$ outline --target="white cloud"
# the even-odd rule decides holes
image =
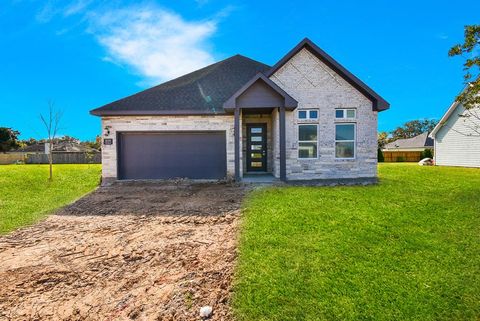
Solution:
[[[58,15],[62,16],[67,17],[78,14],[84,13],[87,8],[94,0],[74,0],[70,1],[50,0],[46,0],[43,4],[39,11],[37,12],[36,16],[36,20],[41,23],[47,23],[51,21],[54,17]]]
[[[77,1],[73,1],[64,8],[63,11],[64,16],[69,16],[81,13],[91,4],[93,0],[75,0]]]
[[[92,25],[90,32],[94,33],[100,44],[106,48],[108,55],[105,60],[129,66],[152,82],[159,82],[174,78],[205,66],[214,62],[214,58],[208,49],[207,40],[216,32],[216,22],[212,20],[202,21],[187,21],[177,14],[155,6],[137,6],[121,9],[111,10],[103,14],[91,13],[89,19]]]

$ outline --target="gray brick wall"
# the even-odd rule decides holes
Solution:
[[[298,159],[298,124],[297,111],[286,113],[287,173],[287,179],[293,180],[312,179],[375,177],[377,174],[377,112],[372,111],[372,102],[363,95],[307,50],[303,49],[273,75],[270,78],[299,102],[298,109],[319,109],[318,132],[318,151],[319,157],[315,159]],[[356,108],[357,112],[356,125],[356,158],[352,160],[340,160],[335,158],[335,122],[341,122],[335,119],[335,108]],[[278,113],[274,112],[272,116],[274,131],[274,150],[275,154],[274,167],[275,176],[279,177]]]

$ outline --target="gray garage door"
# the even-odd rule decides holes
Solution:
[[[163,179],[180,178],[203,179],[221,179],[226,177],[226,141],[225,132],[144,132],[140,133],[120,133],[118,137],[119,142],[118,149],[118,173],[120,179]]]

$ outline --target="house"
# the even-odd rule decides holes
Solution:
[[[384,156],[385,162],[394,162],[398,161],[417,162],[422,159],[422,153],[427,149],[434,150],[434,141],[426,132],[411,138],[403,139],[398,139],[385,145],[382,151]]]
[[[462,104],[455,101],[453,102],[430,135],[435,141],[435,165],[453,166],[474,167],[480,167],[480,119],[478,119],[478,107],[473,111],[466,110]]]
[[[91,114],[102,117],[103,138],[102,158],[104,182],[120,179],[166,179],[178,177],[197,179],[212,179],[235,178],[238,182],[246,175],[257,173],[268,173],[284,181],[328,179],[375,179],[377,175],[377,113],[389,109],[389,103],[308,39],[304,39],[272,67],[241,55],[237,55],[175,79],[93,110]]]

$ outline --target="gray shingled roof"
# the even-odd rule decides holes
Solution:
[[[111,103],[91,111],[93,115],[137,114],[140,112],[146,114],[176,113],[181,114],[207,114],[224,113],[222,105],[229,98],[240,88],[259,72],[265,72],[272,67],[240,55],[236,55],[229,58],[175,79]]]
[[[434,142],[432,138],[428,137],[428,133],[426,132],[412,138],[404,139],[399,139],[393,142],[389,143],[385,145],[384,149],[397,149],[418,148],[431,148],[434,146]]]

